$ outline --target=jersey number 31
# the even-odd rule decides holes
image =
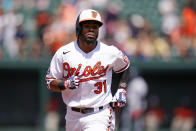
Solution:
[[[104,88],[104,92],[106,93],[107,91],[106,84],[106,80],[103,81],[105,82],[98,82],[93,85],[98,88],[95,90],[94,91],[95,94],[100,94],[102,92],[102,88]]]

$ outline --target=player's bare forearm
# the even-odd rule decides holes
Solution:
[[[72,76],[66,80],[54,80],[50,82],[50,90],[56,92],[61,92],[62,90],[69,89],[74,90],[72,89],[77,89],[79,86],[80,80],[78,76]]]
[[[63,82],[61,81],[63,80],[54,80],[50,82],[50,90],[54,92],[61,92],[61,89],[59,87],[59,83]]]

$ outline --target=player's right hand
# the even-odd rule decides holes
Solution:
[[[64,81],[64,84],[65,88],[72,89],[77,89],[79,87],[80,81],[79,77],[77,76],[71,76],[71,77]]]

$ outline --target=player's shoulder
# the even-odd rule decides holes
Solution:
[[[58,55],[62,55],[62,54],[67,52],[71,50],[72,50],[72,49],[74,46],[74,41],[71,42],[62,46],[57,50],[56,54]]]
[[[121,50],[119,49],[114,45],[109,45],[102,42],[100,42],[101,48],[105,49],[103,50],[114,52],[112,53],[118,52]]]
[[[74,42],[76,41],[73,41],[69,43],[64,45],[58,49],[60,50],[58,51],[63,51],[70,50],[73,46],[74,48]]]

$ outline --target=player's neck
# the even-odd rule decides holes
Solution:
[[[88,53],[94,49],[95,47],[96,49],[97,42],[89,44],[81,40],[79,40],[78,43],[79,48],[86,53]]]

